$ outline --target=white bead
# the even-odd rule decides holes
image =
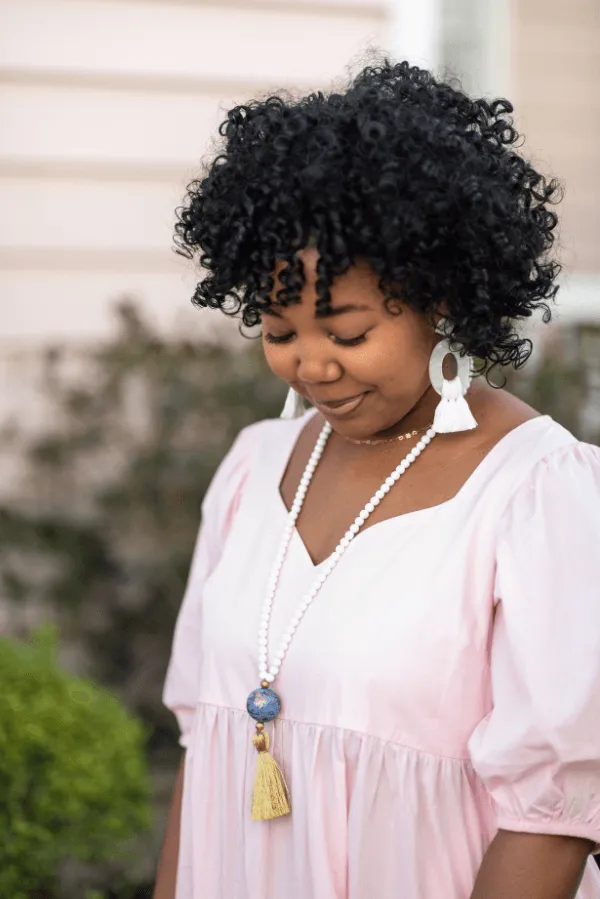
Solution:
[[[261,681],[272,682],[278,673],[301,620],[318,593],[323,584],[334,569],[347,548],[373,511],[401,476],[416,459],[437,433],[432,426],[374,494],[344,534],[335,548],[325,568],[319,575],[310,590],[302,599],[283,637],[270,669],[268,665],[268,635],[271,612],[281,572],[295,528],[296,522],[301,512],[308,489],[333,428],[327,422],[320,434],[300,480],[285,526],[279,548],[268,585],[268,594],[262,609],[259,630],[258,658]]]

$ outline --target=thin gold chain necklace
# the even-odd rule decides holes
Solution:
[[[358,440],[347,437],[343,438],[354,444],[361,444],[376,445],[389,442],[402,441],[413,437],[430,429],[432,426],[431,424],[423,428],[397,436],[390,438],[385,438],[372,440],[370,439]]]

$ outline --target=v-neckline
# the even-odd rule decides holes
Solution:
[[[468,491],[478,482],[493,459],[517,433],[534,422],[549,421],[550,415],[538,415],[521,423],[501,437],[474,469],[454,496],[449,499],[435,505],[403,513],[383,519],[358,532],[352,541],[351,547],[369,532],[390,525],[404,524],[448,508],[459,502]],[[285,451],[280,458],[275,480],[275,491],[280,511],[286,519],[290,512],[283,498],[281,491],[282,481],[305,425],[319,411],[313,407],[297,420],[298,428],[294,430],[291,444],[285,444]],[[313,570],[317,571],[331,560],[333,552],[319,563],[314,561],[296,525],[292,532],[292,540],[296,541]]]

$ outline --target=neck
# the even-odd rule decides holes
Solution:
[[[350,438],[338,433],[336,437],[350,452],[353,448],[358,452],[366,452],[370,457],[377,446],[383,451],[387,451],[394,447],[394,441],[401,436],[406,442],[401,444],[409,448],[419,440],[420,435],[432,425],[436,408],[440,401],[440,397],[430,385],[425,392],[407,414],[390,426],[373,433]],[[486,383],[474,382],[468,391],[467,399],[477,419],[482,399],[485,404],[485,393],[490,389]],[[441,435],[445,442],[461,443],[465,435],[461,432],[456,434],[447,434]],[[417,436],[406,437],[414,431],[420,432]],[[373,445],[368,445],[365,441],[374,441]]]
[[[440,397],[430,385],[409,412],[389,427],[381,430],[372,435],[366,435],[372,439],[380,440],[390,439],[418,430],[429,427],[432,423]]]

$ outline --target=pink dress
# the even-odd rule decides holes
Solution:
[[[176,899],[469,899],[482,858],[497,829],[578,836],[593,840],[600,853],[600,449],[580,442],[548,416],[526,422],[499,441],[451,501],[377,523],[358,534],[301,622],[275,684],[283,714],[269,728],[273,753],[283,767],[291,793],[292,815],[269,822],[252,822],[250,810],[256,755],[251,739],[255,728],[245,709],[246,697],[257,685],[257,630],[267,582],[287,515],[278,487],[298,435],[314,409],[300,420],[265,420],[242,430],[217,472],[203,503],[203,521],[175,633],[162,701],[177,715],[186,756]],[[274,606],[271,635],[277,647],[301,596],[319,573],[296,530],[290,544]],[[576,899],[600,898],[600,872],[590,855]]]

